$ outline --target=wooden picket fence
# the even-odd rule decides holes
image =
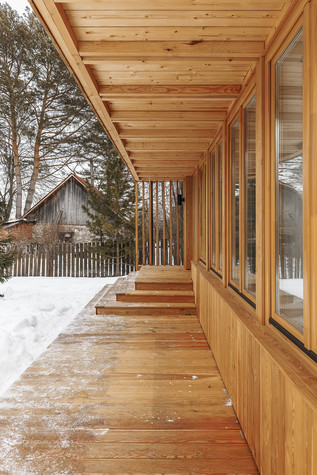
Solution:
[[[18,246],[16,252],[16,256],[11,273],[12,276],[32,276],[55,277],[107,277],[127,275],[130,272],[135,270],[135,263],[130,251],[131,247],[131,243],[120,244],[119,259],[115,256],[115,249],[112,256],[105,257],[96,251],[96,245],[100,245],[99,243],[73,243],[41,244],[30,244],[23,246]]]

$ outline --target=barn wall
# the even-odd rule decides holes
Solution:
[[[87,215],[82,208],[82,204],[87,206],[87,190],[73,178],[64,184],[62,188],[58,190],[55,194],[51,196],[29,215],[31,218],[35,218],[37,223],[47,224],[51,223],[55,223],[73,225],[85,225],[87,221]]]

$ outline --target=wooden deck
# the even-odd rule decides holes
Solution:
[[[76,318],[48,349],[23,375],[0,402],[0,474],[60,474],[89,473],[122,474],[126,473],[151,474],[156,473],[173,474],[186,473],[213,474],[256,474],[257,470],[201,327],[195,315],[95,315],[96,298]],[[131,292],[135,275],[119,281],[106,292],[109,300],[115,300],[117,293]]]

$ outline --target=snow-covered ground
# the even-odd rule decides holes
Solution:
[[[117,278],[58,278],[36,277],[14,277],[4,284],[0,284],[0,294],[4,294],[4,298],[0,298],[0,395],[4,393],[9,387],[48,346],[58,335],[87,304],[105,285],[114,283]]]

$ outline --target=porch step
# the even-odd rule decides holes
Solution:
[[[135,284],[135,289],[138,290],[169,291],[175,290],[179,291],[193,291],[192,281],[190,280],[171,279],[165,278],[159,279],[155,279],[146,278],[142,276],[142,280],[141,278],[136,279]]]
[[[103,304],[100,301],[96,306],[96,311],[97,315],[162,315],[196,315],[196,307],[194,303],[171,303],[139,302],[114,302],[110,301]]]
[[[117,301],[124,302],[141,302],[182,303],[194,303],[194,291],[180,291],[176,290],[172,291],[156,290],[137,290],[133,292],[127,292],[125,293],[121,292],[116,294]]]

